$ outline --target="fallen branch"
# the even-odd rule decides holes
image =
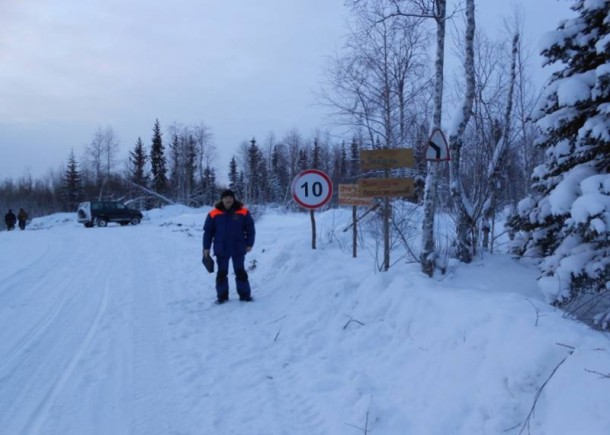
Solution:
[[[520,430],[519,434],[523,433],[523,432],[527,426],[529,432],[530,421],[537,403],[542,392],[544,388],[559,368],[573,352],[569,352],[553,370],[549,376],[538,390],[535,396],[534,401],[528,414]]]
[[[271,321],[266,324],[272,324],[278,322],[283,319],[287,317],[287,315],[284,315],[282,316],[277,319]]]
[[[373,431],[372,430],[368,428],[369,412],[367,410],[365,422],[365,427],[363,428],[351,424],[345,423],[348,426],[350,426],[360,430],[366,435]]]
[[[345,330],[351,322],[354,322],[360,324],[361,326],[365,326],[365,324],[357,320],[353,319],[353,317],[350,317],[349,321],[344,325],[343,329]]]
[[[585,369],[586,372],[596,374],[600,376],[601,378],[605,378],[610,379],[610,373],[605,374],[600,372],[595,371],[587,369]]]
[[[362,219],[369,213],[372,211],[376,210],[380,205],[381,204],[376,203],[368,210],[355,221],[358,222]],[[354,224],[353,222],[343,229],[343,232],[347,232],[353,225]]]
[[[128,184],[136,188],[140,189],[150,195],[156,197],[161,200],[166,202],[171,205],[175,205],[176,203],[167,197],[154,191],[133,182],[129,180],[125,180]]]
[[[537,328],[539,319],[540,315],[540,311],[539,308],[534,305],[528,298],[527,301],[527,302],[531,304],[534,309],[536,314],[536,318],[535,325]]]

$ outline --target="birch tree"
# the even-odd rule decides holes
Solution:
[[[409,137],[410,130],[421,122],[420,107],[429,86],[426,72],[427,58],[427,33],[424,28],[422,16],[395,16],[386,8],[393,3],[385,0],[355,1],[356,27],[351,33],[342,53],[336,57],[328,74],[331,80],[329,88],[323,94],[323,100],[334,109],[337,121],[363,133],[370,148],[377,147],[385,149],[414,147],[413,134]],[[384,196],[383,201],[383,270],[388,270],[390,265],[390,197]],[[373,175],[390,177],[390,172],[386,170]]]
[[[469,233],[472,227],[472,205],[464,193],[462,185],[460,168],[461,160],[461,155],[466,127],[470,119],[475,95],[474,39],[475,33],[475,27],[474,0],[466,0],[465,58],[464,62],[466,85],[466,90],[461,110],[457,115],[449,134],[449,144],[451,156],[450,167],[450,192],[456,211],[456,257],[464,262],[470,262],[472,258],[472,252],[470,248]]]
[[[474,77],[467,78],[463,95],[463,106],[452,131],[452,161],[450,165],[450,188],[452,205],[456,211],[456,257],[468,263],[477,252],[481,233],[485,250],[489,247],[489,238],[498,209],[516,199],[516,189],[512,189],[520,164],[515,143],[513,111],[517,78],[517,64],[520,45],[518,33],[514,35],[509,57],[505,43],[491,40],[481,33],[476,33],[473,49],[473,65]],[[469,93],[473,94],[473,104],[467,108]],[[468,110],[469,122],[464,122],[464,110]],[[463,46],[466,53],[468,38]]]
[[[422,251],[420,257],[422,272],[429,276],[433,275],[436,265],[436,258],[434,236],[434,219],[436,211],[436,193],[438,181],[438,163],[428,163],[427,173],[424,191],[424,218],[422,226]],[[436,49],[435,72],[434,100],[433,109],[433,128],[437,128],[441,129],[444,73],[444,54],[446,27],[446,17],[447,15],[446,0],[436,0],[433,4],[432,16],[436,23]]]
[[[321,94],[321,101],[332,109],[335,121],[339,124],[351,127],[355,131],[361,132],[371,148],[379,139],[383,148],[411,147],[408,138],[409,127],[418,122],[420,100],[429,87],[427,68],[427,35],[420,17],[415,16],[406,18],[388,17],[383,7],[387,0],[377,0],[368,2],[358,2],[357,14],[355,27],[351,32],[343,49],[332,61],[327,74],[329,82]]]
[[[487,235],[491,229],[488,223],[492,221],[494,216],[497,198],[499,194],[499,184],[501,177],[502,166],[506,159],[510,142],[511,120],[513,107],[514,89],[516,81],[517,65],[517,56],[519,45],[519,35],[514,35],[512,46],[512,58],[509,83],[508,95],[506,101],[506,108],[504,118],[504,125],[502,131],[502,135],[497,143],[487,171],[487,184],[489,193],[485,200],[482,210],[482,217],[488,227]],[[487,241],[485,241],[483,246],[487,247]]]

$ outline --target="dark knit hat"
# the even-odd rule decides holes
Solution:
[[[235,195],[233,191],[228,189],[226,190],[224,190],[221,195],[221,199],[223,199],[225,197],[229,197],[229,196],[235,199]]]

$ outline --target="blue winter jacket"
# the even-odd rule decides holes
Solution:
[[[222,202],[217,203],[215,207],[207,216],[204,226],[203,249],[210,249],[213,240],[214,246],[213,253],[217,256],[229,256],[246,253],[246,247],[253,247],[255,239],[255,230],[253,218],[247,209],[240,202],[236,201],[231,209],[227,210],[223,207]]]

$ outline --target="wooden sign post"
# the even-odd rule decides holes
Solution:
[[[363,197],[360,193],[358,184],[339,184],[339,205],[352,205],[352,222],[353,244],[353,258],[357,258],[357,206],[370,206],[372,202],[371,198]]]
[[[401,179],[389,178],[390,169],[409,168],[414,166],[413,150],[409,148],[403,148],[399,149],[362,150],[360,153],[360,170],[383,169],[385,178],[377,179],[362,179],[358,182],[360,194],[365,197],[382,197],[384,206],[383,217],[384,254],[383,269],[385,271],[389,270],[390,258],[390,220],[391,210],[389,197],[394,196],[409,196],[413,195],[414,185],[413,179],[407,178]]]

